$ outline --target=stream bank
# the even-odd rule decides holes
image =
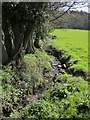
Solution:
[[[27,91],[24,90],[20,95],[21,95],[20,100],[19,99],[18,103],[13,103],[12,106],[9,106],[5,108],[3,108],[3,112],[6,117],[8,115],[9,116],[12,111],[12,109],[14,109],[18,111],[22,110],[25,107],[29,104],[31,104],[35,102],[39,101],[43,94],[49,89],[54,87],[56,83],[56,79],[58,75],[66,74],[70,74],[74,76],[82,76],[83,78],[84,74],[78,74],[78,71],[76,75],[73,71],[74,70],[72,70],[69,68],[78,62],[79,61],[73,61],[72,63],[70,62],[71,56],[65,56],[65,52],[63,51],[57,50],[57,48],[51,46],[47,46],[49,47],[45,50],[48,55],[52,60],[51,64],[52,68],[51,73],[45,72],[43,76],[44,77],[44,81],[39,85],[36,87],[34,87],[34,94],[27,94]],[[22,84],[23,80],[22,82],[23,78],[21,81]],[[58,84],[61,85],[61,82]],[[11,107],[13,108],[10,108]]]
[[[66,54],[66,52],[62,50],[58,50],[57,48],[50,45],[50,46],[47,47],[46,50],[45,50],[50,57],[53,58],[52,66],[53,70],[55,73],[66,74],[70,74],[74,76],[78,76],[77,77],[79,76],[84,78],[85,80],[87,77],[86,73],[82,70],[81,69],[79,70],[74,69],[76,68],[72,68],[72,66],[78,63],[78,60],[72,61],[71,63],[71,56]]]

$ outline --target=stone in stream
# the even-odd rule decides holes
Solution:
[[[63,66],[59,65],[58,64],[58,68],[61,68]]]
[[[64,64],[63,65],[66,69],[66,64]]]
[[[55,61],[51,64],[54,66],[60,65],[60,62],[57,60],[53,60]]]
[[[59,73],[57,66],[56,68],[55,66],[52,70],[53,76],[57,73]]]
[[[59,73],[66,74],[65,70],[61,69],[60,68]]]
[[[62,68],[66,68],[67,67],[65,63],[64,65],[63,63]]]

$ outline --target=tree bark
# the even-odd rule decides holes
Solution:
[[[6,48],[9,60],[13,59],[12,58],[13,50],[11,38],[9,31],[8,27],[9,28],[10,27],[6,19],[5,18],[2,22],[2,28],[4,33],[5,39],[4,40],[4,44]]]
[[[2,65],[6,65],[9,61],[8,55],[4,45],[2,42]]]
[[[32,34],[31,34],[29,39],[26,51],[26,54],[34,53],[35,51],[33,41]]]
[[[27,49],[28,43],[32,33],[32,27],[28,26],[28,27],[24,36],[23,44],[25,51]]]
[[[39,41],[39,33],[36,33],[36,37],[34,42],[34,46],[37,48],[40,48]]]
[[[17,21],[13,21],[15,22],[11,22],[12,26],[12,28],[14,36],[13,41],[15,48],[13,54],[13,58],[17,57],[17,56],[20,52],[22,50],[23,40],[21,33],[22,35],[22,29],[20,25]]]

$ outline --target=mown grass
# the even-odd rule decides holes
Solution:
[[[72,58],[71,60],[73,61],[74,60],[78,60],[78,63],[75,65],[73,67],[78,70],[79,69],[84,70],[82,71],[88,72],[88,31],[86,30],[81,30],[65,29],[58,29],[54,30],[51,34],[57,36],[57,38],[53,41],[50,43],[54,46],[56,46],[61,50],[67,51],[65,52],[73,57]]]

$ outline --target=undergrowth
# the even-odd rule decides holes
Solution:
[[[56,84],[50,89],[49,89],[44,93],[39,101],[31,104],[32,105],[28,105],[19,113],[19,117],[24,118],[26,120],[29,118],[34,118],[38,120],[42,119],[51,118],[70,118],[74,119],[76,118],[81,119],[81,118],[85,119],[89,119],[90,117],[89,97],[88,88],[88,83],[85,81],[80,77],[73,77],[70,75],[64,74],[66,75],[58,75],[56,80]],[[11,116],[15,116],[15,112],[11,114]]]
[[[2,106],[3,116],[5,117],[9,117],[11,113],[12,112],[16,111],[16,112],[20,110],[27,105],[29,101],[27,100],[29,96],[29,95],[33,95],[36,94],[38,86],[41,86],[42,88],[42,83],[44,83],[44,77],[43,72],[45,72],[49,73],[51,70],[51,60],[49,56],[43,51],[41,52],[37,50],[35,54],[25,55],[24,60],[24,65],[23,69],[18,69],[20,70],[13,69],[12,71],[12,65],[10,64],[6,66],[3,66],[2,70],[0,70],[1,86],[0,84],[1,90],[1,96],[3,103],[2,101]]]
[[[0,80],[1,78],[0,87],[0,97],[2,100],[2,105],[3,117],[16,118],[28,120],[26,119],[30,118],[34,118],[38,120],[42,120],[50,118],[56,119],[56,118],[60,119],[61,118],[81,119],[85,119],[89,120],[90,118],[90,110],[89,101],[90,97],[89,92],[89,86],[88,81],[84,81],[86,80],[86,78],[84,79],[80,76],[84,75],[85,76],[86,69],[82,63],[85,63],[85,61],[80,64],[80,60],[78,65],[77,57],[77,55],[75,59],[69,54],[67,54],[67,52],[63,50],[61,50],[61,46],[57,47],[57,44],[55,48],[55,45],[54,48],[54,52],[53,51],[53,49],[48,49],[50,50],[49,52],[53,53],[56,58],[61,62],[61,69],[64,69],[65,72],[70,74],[57,74],[55,80],[51,82],[54,83],[44,91],[43,92],[42,96],[36,101],[31,101],[33,102],[27,101],[31,99],[30,94],[33,98],[33,96],[38,95],[39,89],[43,87],[44,88],[46,87],[45,84],[46,79],[50,80],[48,79],[50,78],[45,78],[45,73],[49,75],[52,75],[52,60],[48,53],[43,50],[37,50],[36,49],[35,54],[28,54],[24,56],[24,68],[19,70],[20,71],[13,70],[11,65],[4,66],[0,71]],[[68,45],[72,46],[73,45],[67,44]],[[78,49],[79,50],[83,51],[84,50]],[[59,40],[56,40],[57,43],[59,45],[57,41]],[[46,48],[46,44],[44,48]],[[54,38],[57,39],[59,38]],[[82,58],[84,57],[83,55]]]

